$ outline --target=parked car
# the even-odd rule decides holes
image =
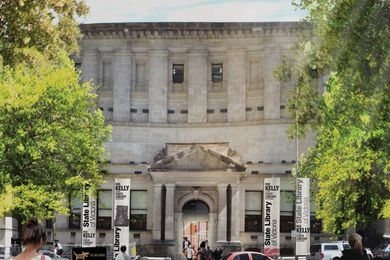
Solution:
[[[226,260],[271,260],[273,259],[261,253],[249,251],[241,251],[239,252],[233,252],[226,256],[227,257],[222,259]]]
[[[40,250],[39,252],[44,255],[48,256],[53,259],[58,260],[68,260],[70,259],[66,258],[60,256],[56,254],[52,251],[48,250]]]
[[[311,260],[338,260],[340,259],[342,255],[342,251],[346,249],[350,249],[348,242],[344,241],[336,241],[338,242],[334,242],[324,243],[314,244],[310,246],[310,256],[306,259]]]
[[[385,260],[390,259],[390,244],[383,244],[373,249],[372,252],[375,260],[376,259],[381,259]]]

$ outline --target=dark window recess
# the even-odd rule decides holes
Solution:
[[[131,108],[130,111],[132,113],[137,113],[137,109]]]
[[[212,82],[214,83],[218,83],[223,81],[223,65],[221,64],[212,64]]]
[[[257,107],[257,111],[263,111],[264,109],[264,107]]]
[[[286,163],[286,160],[282,160],[281,163],[284,164]]]
[[[294,218],[291,214],[291,216],[280,216],[280,232],[285,233],[291,233],[292,230],[294,230]]]
[[[135,191],[131,191],[131,197],[130,218],[130,229],[133,230],[146,230],[147,228],[147,191],[133,190]]]
[[[165,229],[166,205],[166,186],[164,185],[162,185],[161,192],[161,205],[160,209],[161,209],[160,214],[161,218],[160,216],[160,240],[164,241],[165,239]]]
[[[146,164],[148,163],[144,161],[142,162],[140,163],[142,164]]]
[[[104,111],[104,108],[103,107],[99,107],[100,110],[103,111]]]
[[[80,227],[81,218],[81,214],[79,212],[75,213],[76,212],[71,212],[69,216],[69,228],[72,229],[72,228],[75,229],[79,229]]]
[[[291,174],[292,173],[291,170],[286,170],[285,173],[287,174]]]
[[[251,240],[257,240],[258,238],[258,236],[256,235],[252,235],[250,236]]]
[[[294,160],[292,160],[291,163],[296,163],[296,161]]]
[[[318,236],[314,236],[314,240],[318,241],[319,239],[320,241],[320,237]]]
[[[180,113],[183,114],[188,114],[188,110],[181,110]]]
[[[147,214],[132,214],[130,220],[130,229],[133,230],[146,230],[147,228]]]
[[[246,107],[246,112],[248,112],[252,111],[252,108],[250,107]]]
[[[149,109],[142,109],[142,112],[145,113],[149,113]]]
[[[227,113],[228,110],[226,109],[220,109],[220,113]]]
[[[134,171],[134,174],[142,174],[142,171]]]
[[[173,110],[168,110],[167,113],[170,114],[174,114],[176,112]]]
[[[130,166],[131,165],[134,165],[136,163],[133,161],[129,161]]]
[[[172,71],[172,79],[173,83],[183,83],[184,81],[184,65],[182,64],[173,64]]]
[[[285,105],[281,105],[280,108],[281,109],[285,109]]]
[[[311,216],[310,223],[310,232],[313,233],[321,233],[322,229],[322,221],[318,219],[317,219],[313,216]]]
[[[106,234],[104,233],[99,233],[99,238],[105,238],[106,236]]]
[[[226,225],[227,223],[226,234],[226,239],[227,241],[231,241],[231,236],[232,218],[232,189],[230,183],[227,187],[226,192],[226,197],[227,203],[226,208],[227,218]]]
[[[247,164],[252,164],[252,161],[247,161]]]
[[[259,164],[263,164],[265,162],[261,161],[258,161]]]
[[[259,171],[251,171],[251,174],[259,174]]]
[[[112,191],[110,190],[99,190],[98,192],[97,205],[98,203],[97,222],[97,229],[101,229],[110,230],[111,228],[112,217],[111,219],[112,212],[112,200],[111,202],[112,196]]]
[[[207,109],[207,113],[210,114],[210,113],[214,113],[214,109]]]
[[[114,109],[111,107],[109,107],[108,110],[109,112],[113,112]]]
[[[133,236],[133,238],[138,239],[141,237],[140,233],[134,233]]]
[[[47,229],[52,229],[54,225],[54,219],[46,219],[46,221],[45,225]]]
[[[75,69],[80,72],[81,72],[82,65],[80,65],[82,64],[78,62],[76,63],[75,64]]]
[[[262,215],[245,215],[245,232],[262,232]]]

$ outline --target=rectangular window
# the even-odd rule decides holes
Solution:
[[[98,193],[98,211],[97,228],[100,229],[111,229],[112,217],[112,190],[99,190]]]
[[[260,191],[246,191],[245,194],[245,232],[262,232],[262,192]]]
[[[112,86],[112,82],[111,78],[112,74],[112,66],[111,61],[104,61],[102,65],[102,87],[105,89],[110,89]]]
[[[215,83],[219,83],[223,81],[223,64],[212,64],[212,82]]]
[[[147,228],[147,191],[143,191],[133,190],[131,193],[130,217],[130,230],[146,230]]]
[[[80,228],[81,218],[81,201],[79,198],[69,197],[69,206],[70,210],[69,221],[69,228],[79,229]]]
[[[140,90],[144,89],[145,79],[145,64],[141,63],[137,63],[136,66],[136,89],[138,90]]]
[[[173,64],[172,71],[172,77],[173,83],[183,83],[184,81],[184,65],[182,64]]]
[[[291,233],[292,230],[294,230],[294,192],[292,191],[281,191],[281,195],[280,214],[280,232],[285,233]]]

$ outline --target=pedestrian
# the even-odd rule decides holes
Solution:
[[[46,241],[46,233],[41,224],[39,224],[37,218],[32,218],[27,221],[27,223],[24,228],[22,237],[22,241],[25,246],[24,251],[15,257],[14,260],[51,260],[50,256],[46,256],[39,253]]]
[[[124,245],[122,245],[120,249],[121,253],[116,256],[115,260],[130,260],[130,258],[126,253],[127,247]]]
[[[341,260],[372,260],[371,256],[367,255],[366,251],[363,247],[362,241],[362,237],[359,234],[355,233],[351,235],[350,235],[348,239],[348,242],[351,247],[351,249],[346,249],[342,251],[342,255]]]
[[[188,249],[191,245],[191,243],[186,236],[184,238],[183,236],[182,250],[183,254],[185,254],[187,247]]]
[[[195,256],[195,253],[194,246],[189,246],[185,251],[185,255],[188,260],[193,260]]]
[[[63,253],[63,247],[61,243],[60,244],[59,240],[55,240],[54,247],[54,253],[58,255],[62,255]]]

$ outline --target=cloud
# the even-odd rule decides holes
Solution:
[[[296,11],[289,0],[180,0],[146,0],[142,1],[128,0],[87,0],[87,3],[91,8],[90,14],[85,18],[81,18],[80,21],[86,23],[125,22],[188,22],[192,21],[203,22],[231,22],[235,21],[239,22],[274,21],[297,21],[305,16],[304,11]]]

